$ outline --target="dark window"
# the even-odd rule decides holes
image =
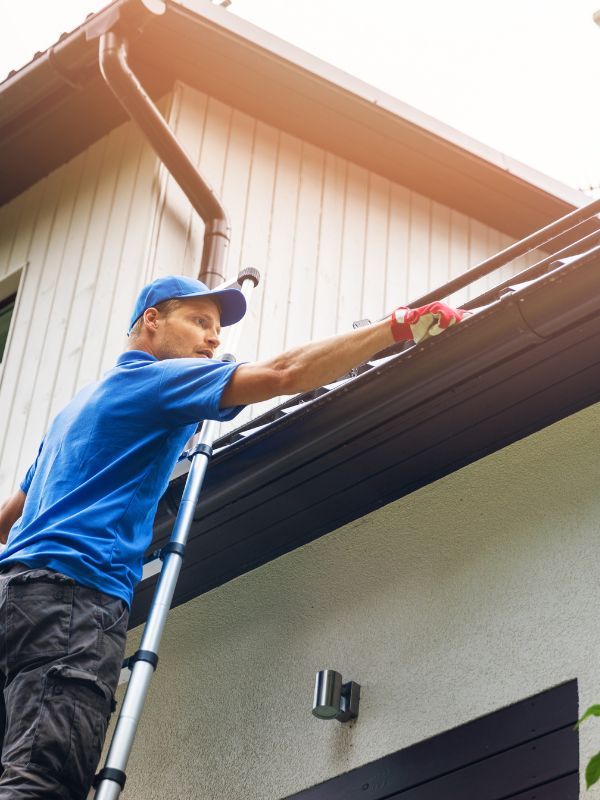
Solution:
[[[2,362],[8,335],[11,319],[14,311],[16,299],[16,292],[0,301],[0,362]]]

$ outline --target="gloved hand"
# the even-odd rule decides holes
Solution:
[[[463,309],[454,309],[442,302],[437,301],[415,309],[400,307],[391,314],[391,329],[395,342],[414,340],[417,344],[430,336],[438,335],[452,325],[471,313]]]

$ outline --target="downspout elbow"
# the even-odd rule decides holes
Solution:
[[[200,272],[200,278],[211,287],[225,280],[225,268],[227,251],[231,235],[231,226],[227,215],[215,192],[202,177],[129,66],[126,39],[114,30],[101,35],[99,43],[99,66],[105,82],[128,114],[139,126],[157,155],[181,188],[205,224],[204,242]]]

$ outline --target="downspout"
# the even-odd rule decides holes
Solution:
[[[199,278],[211,288],[224,281],[227,251],[230,240],[231,227],[226,213],[215,193],[202,177],[186,153],[131,69],[127,61],[128,49],[127,38],[115,30],[101,34],[99,42],[99,65],[104,80],[133,121],[138,125],[164,165],[179,185],[205,224],[204,240]]]

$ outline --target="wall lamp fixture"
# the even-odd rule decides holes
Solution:
[[[333,670],[326,669],[317,672],[316,678],[312,714],[322,720],[336,719],[340,722],[348,722],[358,717],[360,696],[360,685],[353,681],[343,683],[341,674]]]

